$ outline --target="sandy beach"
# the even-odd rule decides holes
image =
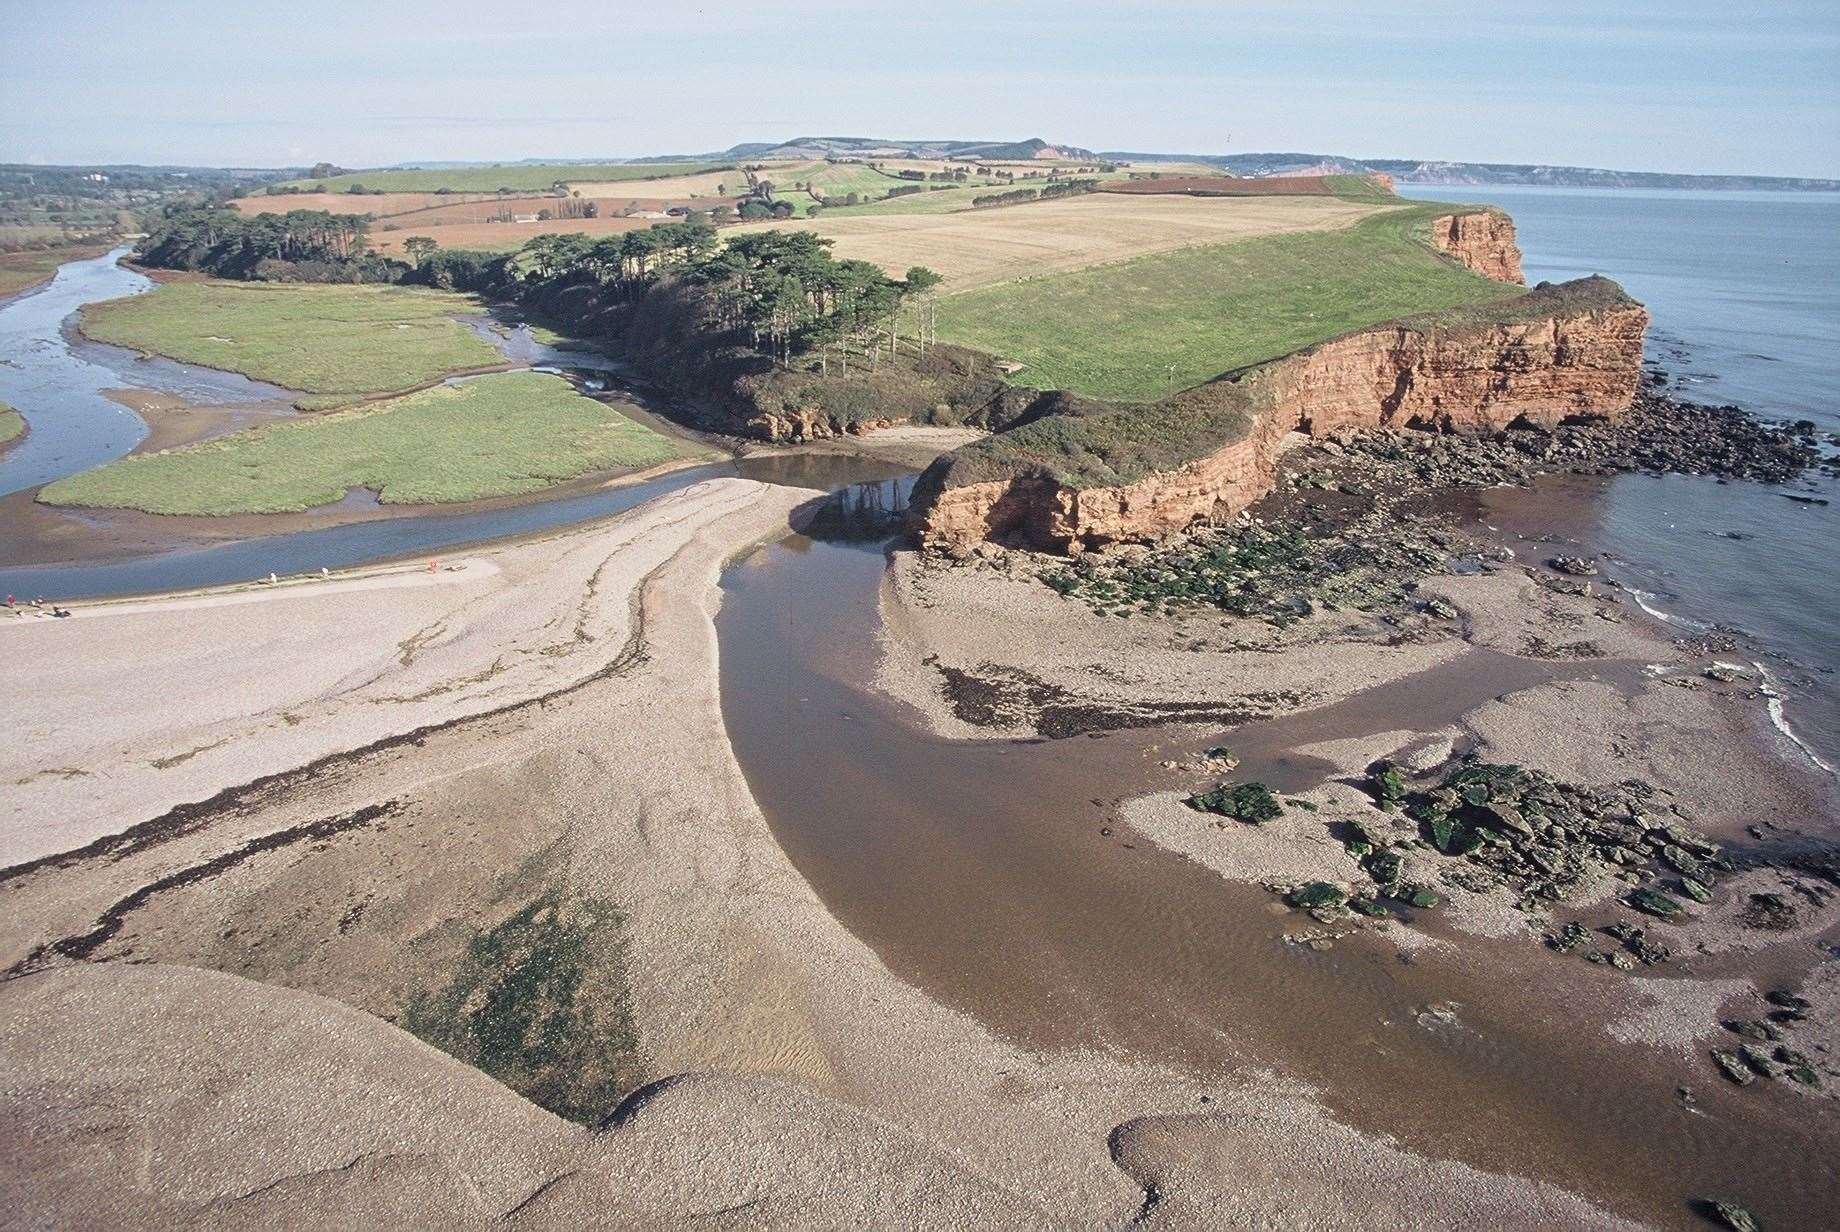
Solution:
[[[774,843],[727,744],[716,687],[715,578],[734,553],[784,531],[801,492],[728,479],[695,486],[600,526],[469,556],[457,570],[85,608],[78,619],[7,626],[9,690],[31,689],[57,708],[9,749],[6,774],[22,791],[9,837],[0,1033],[14,1146],[4,1188],[25,1220],[296,1226],[387,1218],[546,1227],[590,1218],[656,1226],[705,1215],[736,1226],[971,1226],[1213,1222],[1229,1226],[1387,1221],[1605,1227],[1621,1221],[1554,1187],[1415,1154],[1337,1122],[1311,1091],[1277,1075],[1200,1076],[1119,1055],[1023,1051],[903,982],[834,919]],[[591,934],[582,981],[613,980],[625,993],[575,1012],[562,1049],[580,1075],[614,1053],[637,1094],[592,1128],[560,1119],[407,1032],[484,939],[597,902],[618,903],[618,935]],[[238,705],[199,709],[200,672],[236,673]],[[104,696],[125,706],[118,723],[79,733]],[[329,667],[302,666],[307,643]],[[544,1075],[505,1075],[542,1090]]]

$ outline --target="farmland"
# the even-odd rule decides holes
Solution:
[[[516,191],[544,191],[559,183],[626,181],[682,176],[723,169],[728,163],[617,163],[613,164],[547,164],[471,166],[437,170],[384,169],[352,172],[321,178],[290,181],[283,187],[296,187],[306,191],[342,192],[356,186],[393,193],[450,191],[492,193],[504,188]]]
[[[1408,314],[1503,298],[1521,289],[1482,278],[1438,256],[1414,236],[1414,229],[1447,207],[1432,205],[1387,210],[1326,233],[1267,234],[978,290],[939,301],[939,337],[1024,363],[1016,382],[1122,401],[1148,401],[1351,329]],[[1212,203],[1229,210],[1256,209],[1264,200]]]
[[[454,319],[455,314],[477,311],[477,302],[467,296],[392,287],[200,281],[169,284],[147,294],[93,306],[82,314],[82,331],[98,340],[241,373],[290,388],[317,394],[356,396],[408,390],[454,372],[489,367],[501,361],[497,351]]]
[[[614,406],[583,396],[561,377],[532,371],[485,376],[347,410],[271,424],[192,446],[124,459],[50,484],[37,499],[55,505],[135,509],[156,514],[201,515],[297,512],[338,501],[353,487],[373,490],[384,504],[444,503],[526,494],[584,474],[648,467],[689,455],[689,448],[625,416]]]
[[[567,181],[570,192],[585,198],[607,198],[620,201],[630,198],[653,200],[686,200],[709,197],[733,197],[743,195],[747,188],[746,176],[738,167],[684,175],[673,175],[658,179],[597,181]]]
[[[874,212],[823,215],[811,221],[751,224],[739,230],[799,228],[832,238],[837,256],[867,260],[897,273],[917,264],[929,266],[947,279],[942,291],[950,294],[1022,278],[1031,278],[1155,253],[1285,232],[1345,227],[1374,212],[1375,207],[1330,198],[1286,197],[1228,200],[1154,196],[1134,197],[1093,194],[1015,207],[937,214]]]

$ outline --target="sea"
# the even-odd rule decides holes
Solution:
[[[1840,433],[1840,193],[1656,191],[1466,186],[1402,186],[1407,197],[1498,205],[1514,217],[1529,285],[1601,273],[1621,283],[1653,315],[1647,357],[1668,372],[1674,396],[1715,405],[1735,404],[1769,420],[1812,420],[1823,434]],[[1803,757],[1832,774],[1840,764],[1840,479],[1815,475],[1786,486],[1681,477],[1622,476],[1608,481],[1554,480],[1529,497],[1502,495],[1487,507],[1522,532],[1538,517],[1605,557],[1609,574],[1651,612],[1687,631],[1736,630],[1744,635],[1740,658],[1759,683],[1792,757]]]

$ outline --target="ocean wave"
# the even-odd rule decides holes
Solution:
[[[1623,586],[1624,591],[1632,597],[1640,609],[1652,617],[1672,626],[1698,631],[1707,631],[1715,626],[1670,612],[1658,606],[1656,602],[1661,599],[1661,595],[1630,586]]]
[[[1794,729],[1786,714],[1785,695],[1767,668],[1760,662],[1753,660],[1750,665],[1760,674],[1760,691],[1766,698],[1768,712],[1773,726],[1802,751],[1813,765],[1830,775],[1840,779],[1840,770],[1826,760]]]

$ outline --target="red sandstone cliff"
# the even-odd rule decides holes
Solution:
[[[1500,282],[1524,284],[1522,255],[1518,247],[1512,218],[1494,209],[1444,216],[1432,221],[1432,246],[1453,257],[1478,274]]]
[[[1291,429],[1318,436],[1355,428],[1419,426],[1451,431],[1494,432],[1520,420],[1550,426],[1572,416],[1614,418],[1628,409],[1636,392],[1648,313],[1605,279],[1538,288],[1496,310],[1465,310],[1387,324],[1345,335],[1228,378],[1221,393],[1244,405],[1245,417],[1230,439],[1188,463],[1117,485],[1083,485],[1028,466],[1001,478],[955,484],[950,460],[917,490],[910,521],[926,547],[963,548],[986,539],[1017,539],[1052,550],[1155,538],[1207,518],[1231,515],[1269,491],[1274,484],[1279,443]]]

